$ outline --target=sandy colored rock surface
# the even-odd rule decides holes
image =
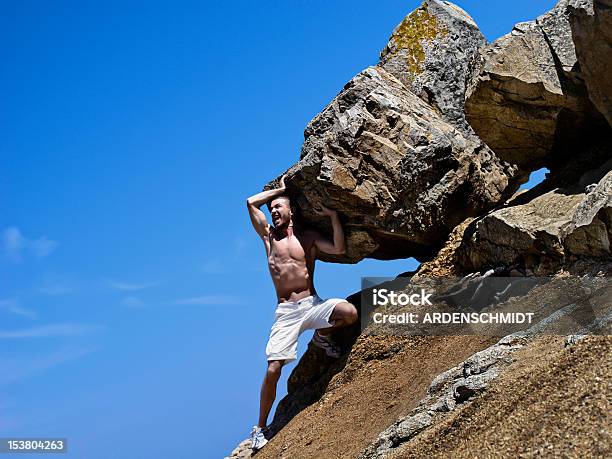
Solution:
[[[565,347],[564,337],[544,337],[515,355],[516,360],[493,384],[491,388],[472,403],[454,413],[444,422],[406,443],[390,458],[396,459],[421,458],[528,457],[607,458],[612,454],[612,338],[592,336],[571,347]]]

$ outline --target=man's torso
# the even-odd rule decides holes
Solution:
[[[282,236],[275,232],[274,227],[270,226],[269,236],[264,238],[269,269],[276,291],[279,303],[296,301],[316,294],[313,281],[315,258],[314,235],[311,231],[294,230],[293,234]]]

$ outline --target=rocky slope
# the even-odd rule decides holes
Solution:
[[[528,457],[610,457],[610,381],[612,377],[612,361],[600,358],[612,352],[612,341],[608,337],[592,336],[572,346],[566,346],[563,337],[543,337],[514,355],[512,364],[488,387],[481,397],[463,406],[438,425],[405,443],[387,457],[396,459],[419,458]]]
[[[559,292],[553,285],[514,294],[513,301],[546,311],[531,328],[505,336],[399,336],[372,334],[372,329],[355,326],[334,336],[347,352],[342,359],[329,359],[317,348],[309,348],[289,378],[287,395],[279,404],[267,436],[272,439],[257,458],[544,457],[609,457],[612,453],[610,413],[612,324],[612,159],[610,62],[612,43],[609,0],[562,0],[549,12],[530,22],[517,24],[509,34],[488,45],[470,15],[448,2],[428,0],[397,25],[380,56],[380,63],[357,74],[307,127],[300,160],[288,171],[287,187],[301,211],[300,222],[328,233],[327,223],[309,210],[320,202],[337,209],[346,227],[348,254],[327,261],[355,262],[367,257],[383,259],[415,257],[422,262],[417,272],[399,274],[411,284],[429,276],[442,279],[458,275],[466,285],[493,277],[578,279],[593,275],[601,288],[583,304],[553,300]],[[532,170],[544,166],[550,169],[545,180],[531,190],[516,192]],[[229,457],[250,457],[249,443],[245,440]],[[575,334],[566,336],[568,328],[557,328],[559,323],[574,323]],[[361,309],[360,291],[347,298]],[[598,303],[584,315],[576,315],[581,306]]]

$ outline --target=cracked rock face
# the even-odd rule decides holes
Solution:
[[[479,136],[503,159],[519,166],[526,170],[542,167],[553,167],[576,146],[592,135],[607,130],[607,124],[588,97],[577,58],[567,13],[568,0],[560,0],[552,10],[533,21],[516,24],[512,31],[481,50],[481,69],[471,78],[466,95],[466,118]]]
[[[420,7],[408,15],[394,30],[386,46],[381,53],[379,65],[395,76],[409,89],[440,112],[445,120],[467,134],[474,134],[464,117],[464,106],[466,75],[470,74],[480,48],[486,44],[486,40],[473,20],[464,10],[450,3],[436,0],[426,0]]]
[[[321,203],[337,210],[344,220],[348,251],[342,258],[329,256],[329,260],[356,262],[365,257],[388,259],[429,254],[432,246],[439,245],[455,226],[469,216],[483,212],[514,192],[518,186],[517,168],[501,161],[477,139],[465,136],[458,130],[443,120],[433,108],[411,92],[395,76],[378,66],[368,68],[353,78],[327,107],[307,125],[300,161],[288,171],[288,193],[293,194],[303,222],[310,226],[320,226],[329,223],[312,212],[313,207]]]
[[[464,239],[458,250],[458,259],[468,269],[481,269],[486,267],[520,265],[532,270],[538,275],[547,275],[560,267],[564,262],[586,257],[608,259],[612,256],[611,246],[612,234],[612,163],[608,162],[599,170],[608,171],[595,185],[588,187],[589,192],[585,194],[582,179],[583,192],[577,192],[576,188],[557,188],[540,195],[526,203],[510,206],[490,213],[480,220],[474,223],[471,234]],[[469,227],[465,235],[471,232]]]
[[[576,50],[577,59],[580,63],[581,70],[590,98],[597,108],[606,118],[608,122],[612,127],[612,65],[612,0],[571,0],[568,7],[569,21]]]

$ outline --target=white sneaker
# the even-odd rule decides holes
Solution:
[[[257,426],[254,426],[251,435],[251,448],[256,451],[262,448],[269,441],[265,437],[263,433],[263,429]]]
[[[316,346],[320,348],[325,350],[326,354],[330,357],[337,358],[341,356],[342,352],[341,348],[327,335],[322,335],[315,331],[312,339],[312,343]]]

